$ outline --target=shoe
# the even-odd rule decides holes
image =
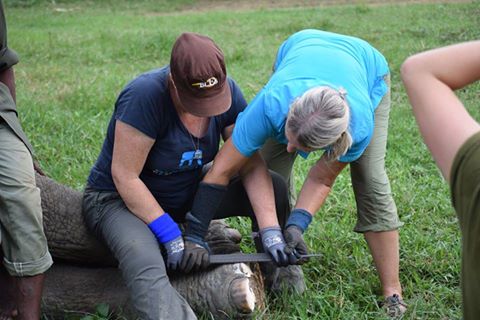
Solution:
[[[271,293],[276,294],[280,294],[283,292],[301,294],[306,290],[306,286],[305,282],[302,268],[298,265],[290,265],[286,267],[279,267],[274,263],[262,263],[260,267],[264,279],[264,283],[267,290]]]
[[[384,308],[388,316],[394,319],[401,319],[403,316],[407,309],[407,305],[403,300],[398,294],[393,294],[392,296],[386,297],[384,301],[381,304],[382,308]]]

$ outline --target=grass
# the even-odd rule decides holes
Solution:
[[[24,129],[32,142],[42,167],[52,178],[80,190],[100,149],[116,96],[126,83],[140,73],[168,63],[171,44],[182,31],[194,31],[212,36],[225,52],[229,73],[242,87],[247,100],[251,99],[268,79],[277,47],[290,34],[303,28],[315,28],[362,37],[383,52],[390,64],[392,76],[392,106],[387,159],[387,167],[400,217],[405,224],[401,231],[401,280],[409,309],[405,319],[461,319],[461,299],[459,287],[460,265],[460,235],[457,220],[450,204],[448,189],[421,140],[399,77],[399,67],[407,56],[426,49],[479,38],[480,2],[445,4],[394,4],[371,6],[365,3],[352,5],[282,8],[265,7],[239,11],[233,9],[203,10],[201,1],[186,0],[178,1],[46,1],[38,0],[20,1],[6,0],[10,44],[21,55],[21,63],[16,66],[18,108]],[[270,299],[265,313],[257,316],[261,319],[382,319],[382,314],[376,305],[380,287],[370,255],[362,236],[352,232],[356,210],[347,169],[337,180],[332,193],[310,227],[306,239],[311,251],[324,253],[324,259],[319,263],[310,263],[304,267],[308,288],[307,294],[292,301],[291,295]],[[478,104],[480,85],[475,85],[458,92],[476,119],[480,119]],[[296,185],[298,189],[317,156],[296,162]],[[248,235],[248,222],[232,218],[232,223]]]

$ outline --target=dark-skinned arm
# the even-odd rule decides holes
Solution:
[[[14,72],[13,68],[10,67],[1,72],[0,73],[0,82],[4,83],[9,89],[13,99],[16,104],[16,92],[15,79]]]

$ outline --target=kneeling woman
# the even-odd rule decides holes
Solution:
[[[287,190],[281,177],[273,178],[277,193],[283,201],[259,202],[251,207],[247,193],[254,199],[256,186],[253,180],[259,173],[264,175],[260,156],[256,156],[241,172],[246,188],[246,192],[239,179],[234,180],[227,186],[206,186],[200,183],[203,165],[213,160],[219,148],[220,137],[227,139],[231,134],[237,115],[245,108],[246,103],[237,84],[227,76],[222,52],[209,37],[185,32],[178,38],[172,50],[170,65],[142,74],[127,85],[118,97],[100,155],[89,176],[84,196],[84,212],[88,226],[110,249],[118,261],[134,306],[142,319],[195,319],[196,317],[188,304],[171,285],[166,272],[167,268],[188,272],[208,265],[208,248],[204,239],[210,220],[233,215],[258,216],[254,220],[254,228],[277,228],[279,224],[275,212],[279,213],[283,222],[288,213]],[[198,200],[208,202],[210,197],[226,191],[227,195],[219,206],[201,217],[187,214],[191,209],[195,192],[208,187],[208,196]],[[185,242],[178,224],[187,220]],[[159,246],[159,242],[166,251],[166,265]]]

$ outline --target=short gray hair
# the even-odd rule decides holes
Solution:
[[[328,86],[319,86],[310,89],[292,103],[287,117],[286,128],[291,134],[295,135],[297,141],[301,146],[317,150],[328,147],[328,154],[331,159],[337,159],[348,151],[352,144],[352,138],[348,130],[350,115],[350,111],[346,99],[346,91],[341,88],[338,91]]]

